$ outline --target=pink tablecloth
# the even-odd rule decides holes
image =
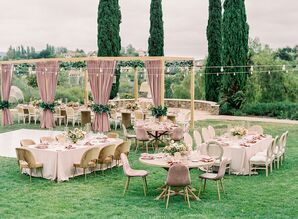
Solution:
[[[239,146],[243,140],[239,140],[229,141],[229,145],[227,146],[223,146],[224,152],[223,156],[229,158],[231,158],[231,169],[232,173],[236,174],[245,175],[249,174],[249,159],[257,153],[263,151],[267,149],[272,139],[271,135],[266,137],[259,140],[255,143],[250,145],[250,147]],[[203,144],[201,151],[202,154],[207,154],[206,149],[206,144]]]
[[[34,146],[29,146],[28,148],[34,155],[37,161],[38,162],[43,163],[43,178],[60,181],[65,181],[74,176],[73,175],[74,170],[73,165],[75,163],[79,163],[82,155],[86,150],[91,147],[85,146],[74,146],[77,148],[71,149],[64,149],[65,146],[59,145],[52,147],[50,145],[48,149],[39,149]],[[121,139],[107,139],[107,142],[96,145],[101,148],[112,144],[116,146],[124,141]],[[40,172],[33,171],[33,176],[37,176],[41,177]],[[82,175],[83,173],[82,169],[79,168],[76,175]],[[98,164],[97,170],[100,170]],[[114,162],[111,166],[115,166]],[[104,170],[107,167],[103,166]],[[29,170],[24,170],[27,171]]]

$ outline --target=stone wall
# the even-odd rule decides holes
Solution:
[[[195,110],[205,111],[209,112],[213,115],[218,115],[219,113],[219,105],[215,102],[199,100],[195,100]],[[175,108],[190,109],[191,101],[192,100],[180,99],[165,99],[165,105],[171,108]],[[113,101],[117,106],[118,107],[125,107],[126,104],[130,102],[131,103],[135,102],[134,101],[134,99],[121,99],[117,100],[113,100]]]

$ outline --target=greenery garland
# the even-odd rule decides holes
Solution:
[[[9,109],[10,105],[11,104],[7,101],[0,101],[0,110]]]
[[[47,103],[43,102],[39,105],[41,109],[42,108],[45,112],[45,110],[50,110],[53,114],[55,111],[55,103]]]
[[[162,116],[167,116],[167,108],[166,106],[162,107],[164,106],[154,106],[150,108],[151,112],[152,112],[152,116],[155,116],[153,117],[158,118]]]
[[[106,113],[110,116],[111,116],[110,113],[110,107],[109,105],[97,104],[92,104],[92,108],[93,112],[100,114],[105,113]]]

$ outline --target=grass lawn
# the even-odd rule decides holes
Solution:
[[[83,177],[77,177],[67,182],[57,183],[43,179],[34,178],[30,185],[28,176],[20,175],[15,159],[0,157],[1,170],[0,175],[0,218],[132,218],[298,218],[297,200],[298,196],[298,126],[263,123],[258,123],[264,127],[265,133],[276,136],[289,129],[289,134],[285,164],[278,170],[276,170],[266,178],[263,170],[256,177],[227,175],[224,182],[226,193],[220,202],[217,199],[216,184],[212,182],[207,183],[207,190],[201,196],[202,201],[191,201],[191,206],[189,210],[182,197],[171,197],[168,210],[166,210],[164,201],[155,201],[154,198],[160,193],[155,189],[162,185],[165,180],[166,170],[145,166],[138,162],[139,154],[132,152],[129,157],[131,164],[134,168],[146,169],[150,171],[148,178],[149,193],[147,197],[143,196],[141,179],[132,179],[129,190],[126,196],[122,197],[125,179],[121,168],[108,171],[103,175],[99,172],[96,177],[92,174],[88,176],[86,183]],[[211,124],[222,131],[229,125],[244,124],[241,122],[207,121],[196,123],[197,128]],[[0,127],[0,133],[21,128],[37,128],[37,126],[14,125],[8,128]],[[199,184],[197,170],[191,170],[193,187],[198,188]],[[5,147],[4,142],[0,142],[0,146]]]

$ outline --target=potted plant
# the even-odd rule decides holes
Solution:
[[[167,113],[167,108],[166,106],[162,107],[164,106],[152,106],[150,109],[152,113],[152,117],[153,115],[154,117],[159,119],[160,121],[164,121],[166,119]]]

